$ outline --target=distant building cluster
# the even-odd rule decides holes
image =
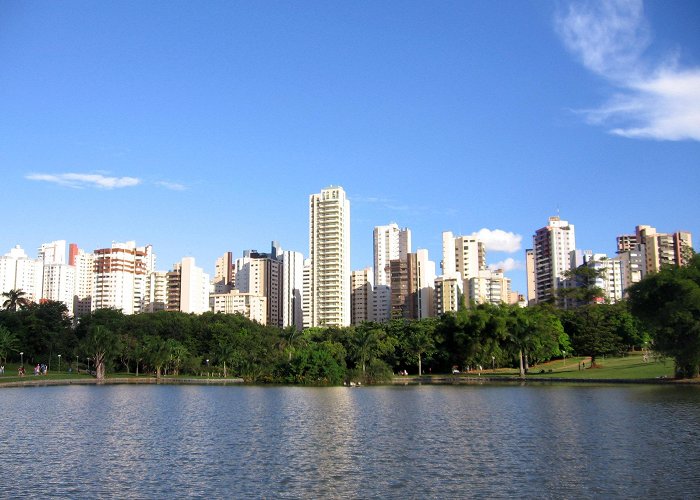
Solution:
[[[457,236],[448,231],[442,233],[441,275],[437,276],[435,262],[430,260],[426,249],[412,250],[411,231],[394,223],[373,228],[373,267],[350,271],[350,203],[342,187],[332,186],[309,196],[309,248],[307,258],[301,252],[284,250],[273,240],[269,254],[248,249],[237,259],[229,251],[216,260],[213,279],[196,265],[193,257],[185,257],[168,271],[156,271],[156,256],[151,245],[139,247],[133,240],[88,252],[63,240],[41,244],[37,258],[30,258],[19,245],[0,258],[0,292],[21,289],[31,301],[51,300],[65,303],[71,315],[79,317],[101,308],[121,309],[126,314],[172,311],[199,314],[209,311],[229,314],[238,313],[262,324],[300,329],[321,326],[345,326],[369,321],[384,322],[394,319],[422,319],[457,310],[461,304],[533,304],[552,300],[559,290],[573,286],[568,272],[583,265],[595,270],[596,286],[603,291],[603,299],[612,303],[622,300],[628,287],[667,264],[683,265],[693,254],[690,232],[659,233],[651,226],[637,226],[635,233],[618,236],[616,257],[576,249],[574,225],[552,216],[546,226],[534,231],[532,249],[526,249],[527,298],[511,290],[511,282],[502,269],[488,269],[484,242],[475,236]]]
[[[630,286],[640,281],[646,274],[656,272],[666,265],[685,265],[693,254],[691,233],[682,231],[669,234],[657,232],[655,228],[645,225],[636,226],[635,234],[625,234],[617,237],[617,255],[610,258],[605,254],[576,250],[574,225],[557,217],[550,217],[547,226],[538,229],[533,237],[533,248],[526,250],[527,295],[529,304],[551,301],[559,291],[571,287],[573,283],[566,273],[583,265],[595,271],[595,286],[603,292],[602,300],[612,303],[622,300]]]

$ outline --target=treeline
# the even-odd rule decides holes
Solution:
[[[117,310],[97,310],[73,325],[63,304],[51,301],[0,311],[0,359],[18,359],[21,351],[25,363],[50,363],[54,369],[61,353],[64,370],[79,363],[81,371],[89,365],[99,378],[107,372],[202,375],[208,373],[240,377],[247,381],[266,383],[339,384],[345,381],[376,382],[386,380],[394,373],[445,373],[481,368],[516,367],[524,374],[530,365],[565,356],[582,355],[597,358],[643,347],[651,340],[624,303],[613,305],[592,305],[565,311],[546,305],[526,308],[484,305],[465,307],[458,312],[422,320],[395,320],[385,323],[370,323],[344,328],[314,328],[299,332],[292,328],[282,329],[260,325],[241,316],[210,313],[195,315],[173,312],[126,315]]]

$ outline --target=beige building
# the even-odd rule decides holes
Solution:
[[[350,204],[342,187],[329,187],[309,197],[309,257],[311,261],[309,315],[311,326],[348,326],[351,322],[350,263]]]
[[[373,275],[372,268],[367,268],[351,272],[351,319],[353,325],[358,325],[364,322],[372,320]]]
[[[132,314],[142,312],[146,293],[146,281],[149,274],[154,271],[155,263],[155,256],[150,245],[142,247],[137,247],[134,241],[123,243],[113,243],[110,248],[99,249],[94,251],[95,257],[94,269],[95,273],[94,292],[91,306],[92,310],[107,308],[121,309],[126,314]]]
[[[210,294],[210,307],[213,312],[227,314],[240,314],[249,319],[265,326],[267,319],[267,301],[265,297],[255,294],[241,292],[236,289],[226,294]]]
[[[478,275],[465,280],[465,294],[469,303],[498,305],[511,303],[511,280],[504,275],[502,270],[486,270],[479,271]]]
[[[440,276],[435,279],[434,298],[434,310],[436,315],[441,315],[445,313],[458,311],[463,292],[463,281],[455,275],[450,277],[446,276]]]

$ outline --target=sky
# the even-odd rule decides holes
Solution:
[[[613,255],[616,235],[634,232],[635,225],[648,224],[663,232],[690,231],[700,239],[700,2],[693,0],[577,2],[561,1],[243,1],[0,1],[0,189],[4,215],[0,233],[0,254],[19,244],[33,257],[40,243],[64,239],[90,251],[126,241],[152,245],[161,271],[188,255],[212,275],[216,258],[229,250],[239,257],[246,248],[267,252],[273,239],[285,249],[308,253],[308,197],[331,185],[343,186],[351,202],[351,268],[372,266],[372,228],[393,222],[411,229],[414,249],[426,248],[440,270],[442,231],[463,235],[478,233],[486,243],[488,264],[505,267],[515,290],[525,293],[524,253],[537,229],[555,214],[575,225],[577,248]]]

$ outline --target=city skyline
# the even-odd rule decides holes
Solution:
[[[268,250],[270,240],[308,256],[308,195],[333,184],[343,186],[352,205],[351,270],[372,266],[373,227],[393,223],[411,229],[414,249],[425,248],[439,269],[442,231],[469,236],[485,228],[488,264],[507,262],[513,289],[525,294],[525,252],[535,231],[556,214],[576,225],[578,248],[615,255],[615,237],[646,223],[668,233],[683,230],[698,234],[700,203],[692,188],[700,184],[697,160],[700,156],[700,42],[696,35],[700,9],[695,1],[671,3],[606,2],[604,7],[577,2],[441,3],[277,4],[273,5],[212,3],[205,7],[161,2],[112,4],[5,2],[0,47],[5,64],[0,83],[0,162],[3,166],[3,199],[17,214],[7,218],[0,239],[3,254],[19,243],[31,257],[42,243],[65,239],[90,252],[117,240],[152,244],[162,271],[189,255],[213,277],[215,260],[227,250],[239,256],[246,249]]]

